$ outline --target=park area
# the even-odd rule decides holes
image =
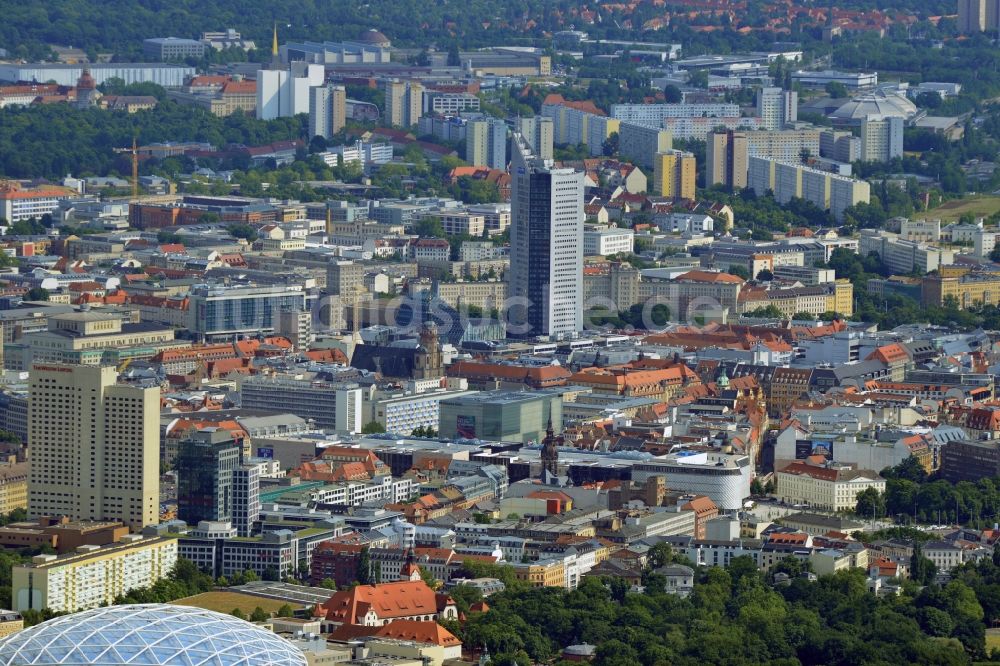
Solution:
[[[990,652],[994,649],[1000,649],[1000,628],[990,628],[986,630],[985,642],[986,640],[986,650],[988,654]]]
[[[957,221],[964,215],[968,214],[975,218],[982,217],[988,217],[1000,211],[1000,196],[992,195],[982,195],[947,201],[941,205],[926,212],[922,217],[930,219],[939,219],[944,223]]]

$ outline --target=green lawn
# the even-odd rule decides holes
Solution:
[[[212,591],[177,600],[171,603],[179,605],[195,607],[227,614],[237,607],[248,616],[259,605],[265,612],[276,613],[286,602],[230,591]],[[297,604],[290,604],[294,608]]]
[[[1000,649],[1000,629],[987,629],[985,639],[987,653],[994,649]]]
[[[994,213],[1000,212],[1000,196],[990,195],[984,195],[948,201],[936,208],[930,210],[920,216],[930,219],[940,219],[944,222],[956,221],[963,215],[967,213],[971,214],[975,217],[988,217]]]

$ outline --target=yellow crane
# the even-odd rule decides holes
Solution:
[[[113,151],[120,154],[130,154],[132,171],[131,177],[132,199],[138,199],[139,192],[138,169],[138,156],[137,141],[134,136],[131,148],[117,148]]]

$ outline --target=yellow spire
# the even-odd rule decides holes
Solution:
[[[272,51],[272,56],[277,56],[279,52],[278,42],[277,27],[275,21],[273,30]]]

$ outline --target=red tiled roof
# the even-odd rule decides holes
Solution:
[[[433,644],[443,647],[461,645],[461,641],[441,625],[432,621],[397,620],[378,628],[374,635],[379,637]]]

